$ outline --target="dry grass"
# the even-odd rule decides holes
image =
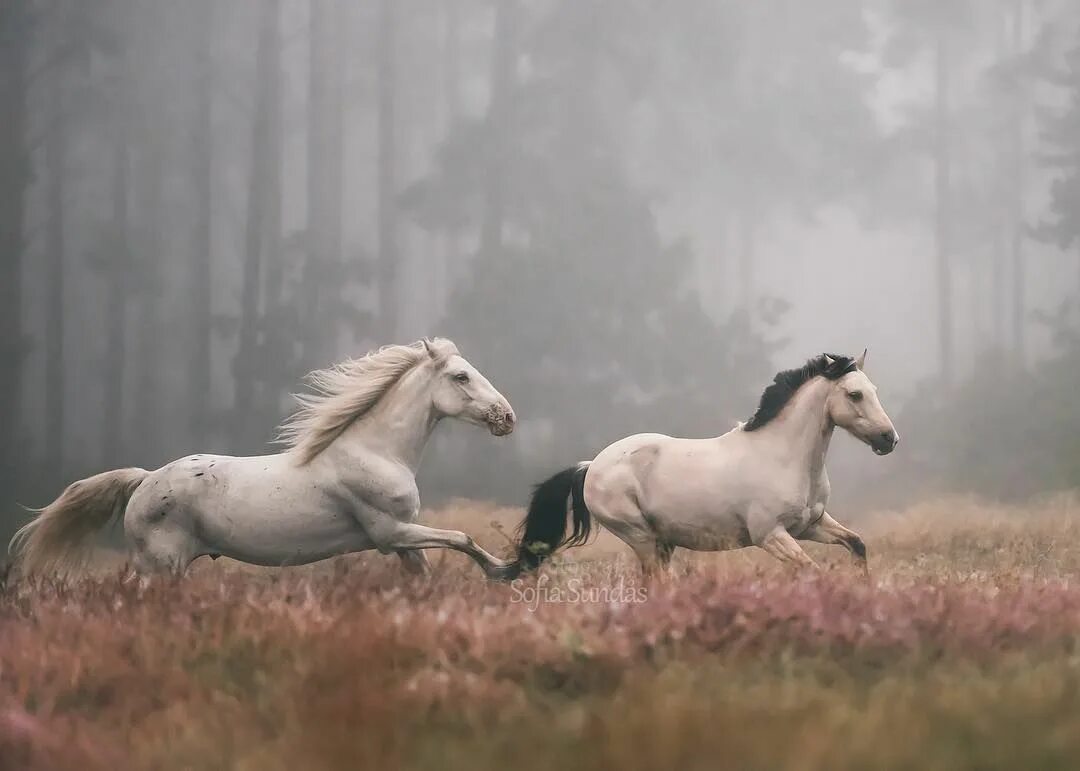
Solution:
[[[306,569],[265,571],[206,561],[181,582],[125,587],[113,571],[71,587],[45,585],[8,587],[0,596],[0,769],[283,769],[424,768],[817,769],[1073,768],[1080,753],[1080,502],[1060,498],[1010,510],[960,498],[876,517],[861,528],[871,548],[875,584],[858,581],[837,547],[812,549],[830,569],[822,575],[793,575],[752,550],[728,554],[680,556],[677,582],[641,587],[623,548],[606,535],[553,566],[538,583],[494,587],[455,555],[437,559],[437,577],[429,582],[405,581],[392,558],[361,555]],[[495,547],[520,512],[460,504],[429,516],[429,521],[463,527]]]

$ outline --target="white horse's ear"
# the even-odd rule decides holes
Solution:
[[[430,358],[434,359],[437,358],[437,354],[430,341],[428,338],[423,338],[422,342],[425,349]]]
[[[825,363],[826,363],[827,367],[831,367],[835,364],[835,360],[827,354],[823,354]]]
[[[860,356],[856,359],[856,365],[859,370],[863,370],[867,353],[867,349],[865,347],[864,350]]]

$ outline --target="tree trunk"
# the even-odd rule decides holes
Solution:
[[[1010,187],[1012,192],[1010,220],[1012,224],[1011,255],[1012,259],[1012,335],[1014,356],[1021,366],[1026,365],[1026,278],[1024,246],[1026,232],[1026,217],[1024,208],[1025,164],[1025,145],[1023,89],[1016,83],[1014,90],[1011,119],[1012,169]],[[1022,55],[1025,43],[1024,30],[1025,0],[1016,0],[1014,8],[1013,31],[1013,54],[1015,58]]]
[[[263,238],[265,234],[266,201],[265,174],[268,163],[268,98],[273,78],[271,48],[281,45],[277,35],[279,0],[263,0],[259,38],[256,59],[256,86],[255,105],[252,117],[252,136],[250,148],[248,199],[242,279],[240,318],[238,347],[234,363],[235,388],[234,417],[237,438],[246,452],[252,450],[251,418],[254,404],[259,359],[260,311],[260,290],[262,283]]]
[[[758,202],[766,200],[764,194],[759,199],[756,175],[750,174],[736,181],[737,187],[730,192],[737,218],[737,253],[734,267],[737,273],[738,297],[732,307],[746,311],[748,323],[754,324],[757,300],[757,273],[759,225],[764,207]],[[759,84],[768,65],[763,56],[766,47],[760,44],[767,32],[760,4],[746,3],[742,11],[742,22],[738,30],[741,42],[734,82],[737,108],[753,115],[762,114]]]
[[[342,69],[339,61],[341,28],[341,4],[335,0],[311,0],[309,64],[308,145],[308,261],[305,272],[305,314],[304,323],[305,357],[313,366],[328,355],[328,350],[336,347],[339,325],[335,313],[339,294],[336,276],[341,264],[342,238],[342,181],[341,170],[343,163]]]
[[[307,198],[306,259],[303,276],[302,331],[305,360],[313,367],[318,356],[313,349],[318,345],[314,338],[320,331],[322,267],[325,260],[325,250],[322,215],[325,210],[323,192],[325,139],[323,125],[326,108],[325,75],[326,19],[326,0],[310,0],[309,13],[309,68],[307,144]]]
[[[265,207],[263,245],[266,269],[263,291],[264,311],[264,350],[278,361],[291,363],[293,341],[283,333],[282,314],[284,275],[282,248],[282,196],[281,189],[282,139],[280,13],[280,0],[273,0],[275,5],[273,38],[275,45],[270,46],[267,55],[265,122],[267,131],[265,153],[262,163],[265,167],[264,200]],[[281,393],[276,381],[266,381],[259,399],[259,417],[277,420],[277,403]],[[291,373],[282,372],[283,378],[291,378]]]
[[[449,137],[460,119],[460,16],[459,0],[444,0],[443,4],[442,111],[442,131],[444,138]],[[441,257],[436,268],[435,285],[437,300],[436,317],[442,319],[445,315],[458,273],[459,244],[458,235],[453,229],[448,229],[442,236]]]
[[[213,104],[214,53],[213,40],[215,1],[205,0],[195,21],[195,91],[191,155],[192,159],[193,229],[193,246],[191,280],[192,313],[195,326],[190,359],[188,392],[190,397],[188,410],[196,438],[200,444],[208,440],[212,399],[212,366],[211,349],[213,330],[212,318],[213,250],[214,153]]]
[[[23,448],[20,443],[22,366],[24,349],[21,315],[21,296],[25,200],[24,196],[29,174],[25,142],[27,99],[27,55],[26,46],[30,33],[29,2],[25,0],[5,0],[0,6],[0,100],[4,116],[0,123],[0,357],[5,371],[0,380],[0,425],[4,425],[8,439],[0,444],[0,489],[8,490],[19,480]]]
[[[123,415],[126,356],[126,331],[127,305],[130,292],[128,274],[130,270],[129,227],[129,190],[130,162],[128,151],[126,112],[121,106],[113,106],[116,123],[113,130],[114,147],[112,188],[113,206],[112,239],[113,253],[108,255],[109,293],[106,324],[105,387],[103,415],[104,465],[109,466],[121,464],[122,460],[124,430]]]
[[[443,0],[443,73],[443,117],[444,135],[452,130],[460,115],[460,15],[459,0]]]
[[[484,256],[496,255],[501,249],[505,216],[505,180],[513,119],[512,102],[515,79],[519,9],[517,0],[502,0],[496,8],[490,78],[491,90],[488,123],[490,137],[489,160],[484,197],[484,206],[479,253]]]
[[[65,75],[59,69],[51,73],[50,94],[50,110],[45,149],[45,157],[47,168],[47,201],[49,216],[45,265],[48,286],[45,338],[45,386],[46,408],[45,431],[45,459],[53,466],[58,477],[65,478],[64,449],[65,404],[64,351],[65,319],[65,231],[66,219],[64,193],[67,150],[67,129],[62,109]]]
[[[935,61],[935,205],[936,212],[935,233],[937,264],[938,330],[939,344],[939,370],[945,383],[950,385],[953,375],[953,335],[952,280],[950,260],[951,215],[950,206],[950,184],[951,170],[949,110],[949,51],[946,31],[940,29],[937,34]]]
[[[377,77],[378,99],[377,132],[378,149],[377,192],[378,250],[378,285],[380,328],[383,343],[395,341],[399,319],[397,290],[398,260],[398,231],[396,193],[396,145],[395,141],[397,84],[396,61],[396,17],[395,0],[380,0],[379,29],[377,48]]]
[[[1008,161],[1009,149],[1004,138],[997,150],[996,168],[997,188],[995,199],[995,221],[993,225],[992,284],[992,330],[994,345],[997,352],[1008,351],[1007,333],[1006,276],[1009,253],[1009,212],[1010,208],[1009,185],[1010,170]],[[1001,6],[997,26],[996,59],[1003,67],[1009,62],[1008,15]]]
[[[736,306],[745,309],[749,315],[750,321],[754,318],[756,282],[755,273],[757,254],[757,215],[754,203],[752,190],[748,189],[746,193],[747,197],[740,208],[738,256],[740,299]]]
[[[150,111],[143,111],[139,119],[140,144],[135,183],[138,223],[136,230],[135,260],[140,278],[136,314],[134,367],[137,374],[137,384],[134,390],[134,413],[137,417],[132,444],[132,448],[156,458],[166,450],[166,442],[159,436],[145,431],[143,421],[158,426],[161,404],[159,384],[162,321],[161,311],[162,278],[164,271],[162,252],[163,202],[163,160],[161,142],[161,128]]]
[[[1008,347],[1005,337],[1006,303],[1005,275],[1008,252],[1007,242],[1008,234],[1004,226],[999,222],[994,229],[992,288],[992,330],[995,349],[999,351],[1006,351]]]
[[[325,139],[326,150],[324,179],[325,191],[325,219],[323,227],[325,234],[325,256],[332,276],[339,276],[338,280],[331,280],[328,307],[329,313],[325,315],[325,328],[318,336],[323,341],[322,360],[318,366],[324,366],[326,361],[337,357],[341,342],[340,338],[344,325],[340,310],[342,303],[342,284],[347,280],[344,273],[343,236],[343,171],[345,163],[344,150],[344,85],[343,81],[344,63],[343,49],[346,43],[343,4],[345,0],[336,0],[331,7],[331,23],[328,36],[327,93]]]

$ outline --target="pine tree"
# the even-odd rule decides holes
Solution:
[[[0,7],[0,102],[5,114],[0,123],[0,361],[4,362],[4,376],[0,378],[0,424],[5,425],[9,438],[0,447],[0,489],[7,490],[18,478],[20,444],[16,439],[21,422],[20,395],[25,344],[21,320],[21,289],[24,242],[25,190],[29,180],[29,162],[26,143],[28,74],[28,44],[33,21],[31,11],[33,4],[30,0],[6,0]]]
[[[407,190],[403,200],[409,214],[426,229],[446,232],[467,225],[479,247],[471,262],[470,277],[452,299],[445,328],[528,420],[559,418],[544,454],[554,462],[587,455],[620,435],[652,429],[692,435],[723,432],[750,403],[768,368],[769,346],[748,329],[745,315],[719,327],[704,313],[692,284],[692,254],[684,244],[663,242],[648,196],[637,189],[623,166],[616,140],[621,120],[602,108],[601,83],[621,61],[593,45],[622,12],[603,3],[558,3],[549,16],[529,16],[521,5],[511,24],[502,11],[501,30],[508,38],[495,51],[510,72],[500,74],[490,110],[481,118],[459,126],[440,151],[437,170]],[[470,461],[507,464],[507,453],[489,443],[475,445]],[[520,473],[505,470],[497,476],[508,485],[522,482]],[[529,56],[530,76],[520,78],[519,58]],[[510,30],[519,25],[531,34],[510,38]],[[496,163],[488,162],[492,148],[501,148]]]
[[[1064,95],[1064,108],[1056,111],[1046,110],[1040,115],[1039,128],[1043,145],[1049,148],[1042,153],[1042,161],[1053,173],[1046,214],[1034,230],[1037,237],[1062,249],[1076,251],[1078,272],[1077,300],[1080,304],[1080,24],[1077,24],[1076,43],[1064,54],[1061,68],[1047,75],[1047,81]]]

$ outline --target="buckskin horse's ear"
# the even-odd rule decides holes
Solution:
[[[867,353],[867,349],[865,347],[864,350],[860,356],[856,359],[856,365],[859,370],[863,370],[866,357]]]

